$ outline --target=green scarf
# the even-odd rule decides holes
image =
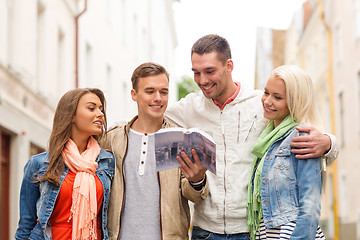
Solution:
[[[260,135],[257,140],[251,152],[256,156],[253,162],[252,167],[251,174],[253,174],[256,167],[256,170],[253,183],[254,185],[252,190],[252,175],[251,176],[248,187],[247,210],[247,221],[250,233],[251,240],[255,239],[256,232],[259,231],[260,222],[263,217],[262,207],[261,202],[261,177],[264,160],[266,153],[270,147],[277,139],[281,137],[287,132],[291,129],[298,124],[292,120],[291,116],[289,115],[274,129],[274,121],[271,121]],[[258,163],[259,159],[261,161]]]

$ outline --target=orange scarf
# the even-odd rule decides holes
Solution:
[[[69,139],[62,152],[65,163],[72,172],[76,173],[73,189],[71,211],[69,220],[73,217],[72,230],[72,240],[85,239],[97,239],[96,233],[97,205],[95,182],[95,173],[98,166],[96,159],[101,151],[97,141],[91,136],[88,141],[87,148],[83,153],[79,153],[77,146],[73,140]]]

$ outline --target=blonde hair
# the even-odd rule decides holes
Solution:
[[[312,80],[309,74],[300,68],[294,65],[284,65],[277,68],[272,71],[271,75],[279,78],[283,80],[285,84],[286,88],[286,92],[287,104],[292,119],[300,123],[301,124],[305,124],[313,126],[317,128],[321,128],[320,120],[319,115],[316,104],[313,85]]]

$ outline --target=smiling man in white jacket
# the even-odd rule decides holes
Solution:
[[[260,101],[263,91],[247,89],[238,82],[233,82],[232,76],[233,64],[230,47],[227,40],[217,35],[207,35],[194,42],[191,52],[192,69],[194,73],[194,79],[203,93],[197,95],[192,93],[170,107],[166,112],[167,117],[178,125],[187,128],[193,127],[198,128],[210,134],[214,138],[217,147],[216,166],[216,176],[207,170],[210,192],[206,200],[199,204],[195,204],[194,207],[192,239],[249,239],[246,221],[246,208],[247,186],[253,159],[251,152],[256,140],[268,122],[263,116],[263,109]],[[321,156],[326,152],[327,163],[331,163],[337,156],[338,148],[335,136],[323,134],[310,126],[299,130],[309,132],[309,136],[295,138],[291,147],[302,148],[291,150],[302,159]]]

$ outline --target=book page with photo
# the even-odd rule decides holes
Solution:
[[[155,133],[155,145],[156,167],[158,172],[159,171],[178,167],[181,165],[175,157],[180,155],[181,151],[184,151],[193,163],[194,159],[191,153],[191,149],[195,149],[199,157],[201,164],[208,169],[212,173],[216,174],[216,146],[214,141],[212,137],[208,134],[198,129],[193,128],[189,129],[179,128],[165,128],[167,129],[162,129]]]

